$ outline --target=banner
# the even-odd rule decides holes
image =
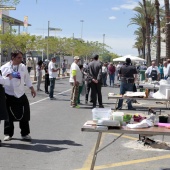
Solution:
[[[24,30],[22,30],[26,33],[27,33],[28,21],[28,16],[24,16]]]

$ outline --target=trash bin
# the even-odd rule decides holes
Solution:
[[[145,70],[140,70],[140,81],[146,80],[145,79]]]

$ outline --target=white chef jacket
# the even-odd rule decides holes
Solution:
[[[5,85],[9,86],[10,85],[10,81],[8,77],[4,77],[0,75],[0,83],[1,85]]]
[[[26,86],[30,88],[32,85],[32,81],[31,83],[30,77],[28,73],[27,69],[25,65],[21,63],[17,66],[15,66],[15,68],[18,67],[17,68],[16,72],[17,71],[20,73],[21,79],[13,78],[10,80],[10,84],[9,86],[5,85],[4,84],[5,89],[5,93],[7,93],[9,95],[14,96],[18,98],[20,98],[25,92],[24,88],[24,84],[26,84]],[[13,72],[13,67],[11,62],[9,62],[7,63],[1,67],[2,76],[6,76],[5,77],[9,74]]]

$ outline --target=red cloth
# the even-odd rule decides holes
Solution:
[[[115,66],[108,66],[108,70],[109,74],[114,74],[116,69],[115,70]]]

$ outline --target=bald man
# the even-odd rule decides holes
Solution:
[[[151,66],[147,68],[146,72],[145,70],[145,74],[146,80],[148,78],[152,78],[153,81],[159,80],[160,78],[160,72],[157,66],[156,67],[156,63],[153,61]]]

